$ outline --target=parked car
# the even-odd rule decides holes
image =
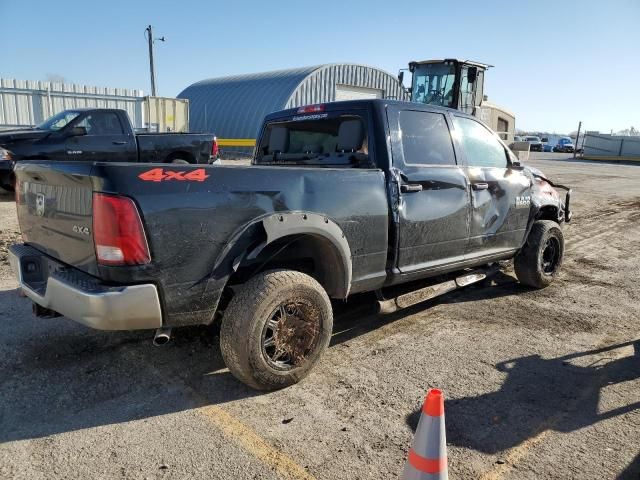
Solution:
[[[553,146],[550,141],[548,137],[543,137],[542,136],[541,141],[543,145],[543,151],[546,152],[552,152],[553,148]]]
[[[55,115],[36,127],[24,129],[0,132],[0,145],[4,151],[0,159],[0,186],[12,191],[14,179],[12,171],[16,162],[29,159],[38,159],[84,161],[192,163],[206,164],[216,160],[218,156],[217,142],[213,134],[170,133],[159,133],[139,134],[135,133],[126,111],[118,109],[92,109],[65,110]]]
[[[569,192],[563,198],[540,171],[520,165],[501,139],[478,119],[455,110],[388,100],[357,100],[310,106],[272,113],[264,120],[251,166],[152,165],[99,162],[21,162],[16,166],[18,215],[25,244],[10,246],[10,262],[25,294],[34,302],[37,315],[61,315],[94,328],[110,330],[156,329],[166,336],[167,328],[220,321],[221,354],[233,375],[256,389],[277,389],[300,381],[318,361],[330,341],[333,320],[331,299],[346,299],[359,292],[374,291],[400,308],[485,278],[498,261],[514,259],[516,275],[522,284],[541,289],[555,280],[562,263],[564,248],[562,224],[570,220]],[[417,291],[407,282],[423,280],[428,286]]]
[[[530,151],[535,151],[542,152],[543,150],[543,144],[539,137],[535,136],[526,136],[524,140],[530,144]]]
[[[558,140],[557,144],[553,148],[553,152],[571,153],[575,152],[574,151],[575,147],[571,138],[567,137],[563,137]]]

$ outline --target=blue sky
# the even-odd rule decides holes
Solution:
[[[153,24],[156,36],[166,36],[166,43],[156,43],[156,63],[158,94],[172,97],[193,82],[216,76],[337,62],[353,62],[380,67],[395,74],[411,60],[451,57],[467,58],[496,65],[486,76],[485,90],[490,100],[516,113],[517,128],[566,132],[575,130],[580,119],[589,130],[610,131],[640,125],[640,0],[580,1],[399,1],[304,1],[127,1],[84,2],[0,0],[0,77],[27,79],[46,79],[47,75],[59,75],[71,82],[102,86],[135,88],[150,92],[146,41],[143,34],[147,24]]]

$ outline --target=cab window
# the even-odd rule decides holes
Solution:
[[[87,131],[87,135],[108,135],[123,134],[123,130],[118,117],[114,112],[101,112],[97,111],[87,115],[79,122],[78,122],[76,126],[85,127]]]
[[[310,115],[297,115],[290,119],[272,121],[267,124],[256,153],[255,164],[287,164],[325,166],[337,166],[369,168],[374,166],[369,152],[366,117],[346,112],[329,112]]]
[[[400,112],[399,121],[403,154],[405,164],[412,165],[455,165],[456,163],[451,136],[443,114],[421,111],[404,110]]]
[[[507,155],[505,149],[492,132],[477,121],[464,117],[454,116],[455,126],[459,133],[459,137],[465,152],[468,165],[471,166],[505,168],[507,167]]]

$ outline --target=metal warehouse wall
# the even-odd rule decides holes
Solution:
[[[211,132],[223,139],[255,139],[265,115],[274,111],[315,103],[335,101],[336,85],[341,85],[381,90],[384,98],[406,100],[406,95],[395,76],[380,69],[354,64],[329,64],[309,67],[210,79],[195,83],[179,94],[177,98],[187,98],[190,102],[190,130]]]
[[[624,160],[624,157],[640,157],[640,137],[628,136],[616,136],[590,133],[586,133],[584,139],[584,157],[595,156],[620,157]]]
[[[30,81],[11,79],[0,79],[0,129],[30,126],[40,123],[52,115],[66,109],[89,107],[98,108],[119,108],[127,111],[135,127],[139,128],[143,126],[143,107],[141,101],[143,94],[142,90],[135,90],[115,88],[108,88],[41,81]]]

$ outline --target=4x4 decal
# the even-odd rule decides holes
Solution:
[[[193,181],[202,182],[206,180],[209,176],[204,168],[200,168],[195,170],[184,172],[186,171],[178,171],[166,170],[162,168],[155,168],[139,174],[137,177],[144,181],[158,182],[175,180],[178,181]]]

